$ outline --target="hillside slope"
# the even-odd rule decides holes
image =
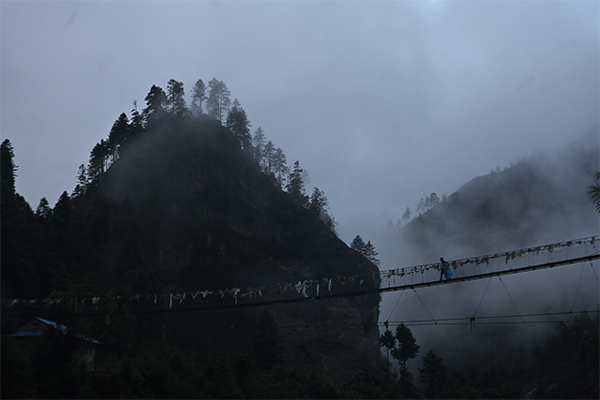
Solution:
[[[400,251],[396,254],[406,263],[432,262],[443,256],[449,259],[477,255],[571,239],[599,233],[599,218],[587,194],[587,187],[593,183],[593,174],[599,169],[599,151],[598,128],[591,130],[567,148],[561,150],[556,157],[537,155],[521,161],[501,172],[493,172],[485,176],[476,177],[449,196],[436,207],[422,215],[394,234],[391,240]]]
[[[209,117],[175,122],[167,127],[146,132],[144,138],[129,146],[104,174],[90,186],[81,201],[94,245],[95,268],[102,276],[109,293],[148,294],[192,293],[199,290],[255,287],[308,280],[365,274],[376,277],[364,282],[363,288],[378,287],[377,268],[358,253],[347,247],[321,219],[296,202],[260,170],[250,155],[242,150],[229,131]],[[362,370],[376,368],[380,361],[377,324],[379,295],[295,305],[268,307],[278,324],[286,357],[296,365],[319,371],[334,381],[341,381]],[[178,344],[198,348],[222,348],[230,351],[249,350],[259,310],[251,309],[177,314],[166,317],[165,324],[175,333]]]

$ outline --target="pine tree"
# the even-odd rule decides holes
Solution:
[[[261,127],[258,127],[254,134],[252,139],[252,143],[254,148],[255,155],[255,159],[260,165],[262,158],[263,154],[266,143],[266,138],[263,131]]]
[[[84,194],[89,183],[87,170],[84,164],[81,164],[78,169],[77,182],[72,194],[73,197],[78,197]]]
[[[35,213],[36,217],[47,220],[52,217],[52,210],[49,205],[49,203],[45,197],[43,197],[40,201],[38,206],[36,209]]]
[[[15,194],[16,171],[17,167],[14,163],[14,151],[11,142],[7,139],[5,139],[0,147],[0,158],[1,188],[2,192],[6,192],[8,194]]]
[[[435,207],[439,204],[440,201],[439,198],[435,192],[433,192],[429,195],[431,196],[427,196],[425,201],[426,211],[427,211]]]
[[[107,167],[108,161],[108,148],[107,143],[103,138],[100,142],[95,145],[90,154],[90,158],[87,170],[89,181],[93,181],[96,177],[105,172]]]
[[[418,204],[416,209],[416,213],[420,215],[427,211],[425,201],[422,197],[420,201]]]
[[[129,127],[129,140],[130,142],[137,139],[141,134],[144,129],[144,118],[137,109],[137,101],[133,101],[133,108],[131,112],[131,121]]]
[[[250,150],[251,146],[250,126],[251,126],[246,114],[238,100],[235,98],[232,109],[229,112],[227,119],[226,126],[234,135],[238,141],[242,149],[246,150]]]
[[[351,243],[351,248],[357,251],[362,254],[365,258],[374,264],[379,266],[380,262],[376,257],[378,253],[375,249],[375,247],[369,240],[366,244],[364,241],[358,234]]]
[[[268,141],[263,150],[261,165],[261,168],[264,173],[268,174],[273,172],[273,164],[275,151],[275,147],[271,141]]]
[[[378,253],[375,249],[375,247],[369,240],[365,245],[364,247],[363,254],[366,258],[374,264],[376,265],[380,265],[380,260],[375,257],[379,254]]]
[[[393,334],[389,329],[385,329],[387,330],[380,336],[380,346],[385,347],[386,349],[386,357],[387,363],[386,362],[387,369],[388,374],[389,372],[389,354],[390,350],[394,348],[396,343],[396,338]]]
[[[324,192],[315,187],[311,196],[310,201],[309,210],[315,215],[319,217],[323,214],[326,214],[326,209],[328,205],[328,200]]]
[[[299,161],[294,162],[294,167],[288,178],[288,183],[286,187],[288,193],[290,194],[291,198],[299,204],[305,206],[307,202],[307,197],[305,193],[303,174],[303,170],[300,166]]]
[[[357,235],[353,240],[350,247],[355,250],[364,255],[365,243],[361,237],[359,236],[361,235]]]
[[[72,203],[70,198],[65,190],[59,198],[52,212],[52,235],[49,239],[52,247],[52,252],[49,258],[54,268],[50,283],[53,290],[66,290],[72,282],[72,272],[75,267],[74,259],[74,255],[76,251],[73,241],[75,233],[72,228],[73,224],[73,218]]]
[[[208,82],[209,92],[206,106],[207,108],[207,113],[209,116],[218,120],[222,123],[231,105],[230,96],[230,92],[225,83],[214,78]]]
[[[396,327],[396,332],[397,346],[391,350],[392,357],[399,361],[401,378],[405,378],[405,383],[409,383],[408,370],[406,366],[407,361],[416,357],[419,352],[420,346],[416,344],[416,340],[412,334],[411,330],[402,323]]]
[[[143,111],[142,115],[143,114],[146,126],[150,126],[154,124],[162,118],[166,112],[167,100],[167,96],[163,89],[159,86],[153,85],[145,99],[147,106]]]
[[[406,224],[410,221],[411,216],[411,212],[409,207],[407,207],[406,210],[402,216],[402,221],[405,225]]]
[[[167,84],[167,104],[171,113],[176,116],[180,118],[187,114],[188,110],[186,105],[185,96],[184,86],[182,82],[177,81],[174,79],[170,79]]]
[[[436,398],[440,397],[446,377],[446,368],[441,358],[439,357],[430,349],[423,358],[423,366],[419,369],[421,380],[425,388],[425,395],[429,398]]]
[[[107,148],[107,154],[109,158],[111,163],[115,161],[119,158],[121,147],[128,141],[130,127],[127,115],[125,113],[121,113],[117,120],[113,124],[109,133],[108,140],[106,144]]]
[[[195,84],[192,90],[192,96],[191,111],[193,115],[197,117],[203,114],[203,103],[206,98],[206,87],[202,79],[199,79]]]
[[[3,286],[3,297],[7,292],[9,296],[21,297],[19,296],[37,295],[36,290],[40,288],[36,285],[37,277],[34,272],[33,250],[36,243],[32,234],[32,228],[34,216],[33,212],[25,199],[16,192],[16,176],[17,167],[14,162],[14,153],[12,145],[9,140],[5,139],[0,147],[0,173],[1,177],[0,198],[0,219],[1,223],[0,236],[0,269]]]
[[[277,148],[274,153],[272,159],[273,172],[275,175],[277,180],[277,184],[281,187],[283,187],[283,183],[286,177],[289,173],[289,168],[287,165],[287,161],[286,157],[281,148]]]

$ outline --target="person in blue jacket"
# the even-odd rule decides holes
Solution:
[[[442,258],[440,258],[440,268],[439,266],[440,272],[440,282],[445,277],[447,280],[451,278],[453,274],[450,268],[450,267],[449,263],[445,261],[442,256]]]

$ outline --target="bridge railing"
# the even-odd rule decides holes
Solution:
[[[451,273],[450,280],[455,279],[465,280],[471,278],[492,273],[504,274],[508,272],[538,265],[552,265],[556,263],[565,263],[570,260],[578,260],[600,252],[600,236],[591,236],[590,237],[509,251],[453,260],[444,260]],[[442,281],[448,281],[448,278],[443,275],[441,262],[384,270],[380,271],[382,288],[389,288],[416,285],[420,285]]]

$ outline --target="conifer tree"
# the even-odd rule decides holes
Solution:
[[[351,243],[351,248],[357,251],[370,261],[376,265],[380,265],[380,261],[375,257],[379,254],[375,249],[375,247],[369,240],[366,244],[364,241],[358,234]]]
[[[247,117],[246,113],[237,99],[235,99],[232,108],[229,112],[227,118],[226,126],[234,135],[238,141],[242,149],[247,150],[251,149],[250,123]]]
[[[386,348],[386,361],[387,371],[389,374],[389,354],[390,350],[394,348],[396,342],[396,338],[392,332],[388,329],[384,332],[384,333],[380,335],[380,346],[381,346]]]
[[[263,150],[261,166],[263,171],[268,174],[273,172],[273,165],[275,150],[275,148],[272,142],[268,141]]]
[[[416,213],[420,215],[425,212],[427,211],[425,201],[422,197],[420,201],[418,204],[416,209]]]
[[[326,214],[326,209],[328,205],[328,200],[324,192],[315,187],[311,196],[310,201],[309,210],[315,215],[319,217],[323,214]]]
[[[52,215],[52,210],[50,206],[49,207],[49,203],[45,197],[43,197],[40,201],[38,207],[36,208],[35,215],[40,218],[48,220]]]
[[[365,244],[364,240],[359,236],[361,235],[357,235],[353,240],[350,247],[355,250],[364,255],[363,253],[365,248]]]
[[[281,148],[277,148],[274,153],[272,158],[272,162],[273,172],[276,175],[277,183],[281,188],[286,177],[289,173],[289,168],[287,165],[287,161],[286,157]]]
[[[364,247],[363,254],[366,258],[374,264],[376,265],[380,265],[380,260],[375,257],[379,254],[378,253],[375,249],[375,247],[369,240],[365,245]]]
[[[425,395],[429,398],[439,398],[446,378],[446,368],[441,358],[439,357],[430,349],[423,357],[423,364],[422,368],[419,368],[420,376],[425,388]]]
[[[1,182],[1,188],[2,192],[7,191],[7,194],[14,194],[15,192],[16,171],[17,167],[14,163],[14,151],[11,142],[6,138],[2,143],[0,150],[0,158],[1,166],[0,164]]]
[[[203,103],[206,98],[206,87],[202,79],[199,79],[195,84],[192,90],[192,94],[191,111],[193,116],[199,116],[203,114]]]
[[[14,153],[12,145],[9,140],[5,139],[0,147],[0,172],[1,176],[0,199],[0,219],[1,223],[0,230],[0,259],[3,296],[5,296],[5,292],[15,296],[33,294],[37,288],[33,282],[33,273],[32,247],[35,243],[32,236],[32,227],[33,213],[29,205],[22,196],[16,192],[16,173],[17,167],[14,162]]]
[[[100,142],[95,145],[90,154],[90,158],[87,170],[88,176],[89,181],[93,181],[97,176],[105,172],[107,167],[108,161],[108,148],[107,143],[103,138]]]
[[[183,117],[188,111],[186,104],[185,97],[184,84],[174,79],[170,79],[167,84],[167,102],[169,109],[172,114],[178,117]]]
[[[159,86],[153,85],[145,99],[147,106],[143,111],[142,115],[143,114],[146,126],[152,125],[161,119],[164,115],[166,111],[167,101],[167,96],[163,89]]]
[[[214,78],[208,82],[209,92],[206,105],[207,109],[207,113],[209,116],[218,120],[222,123],[231,105],[230,96],[230,92],[225,83]]]
[[[395,335],[397,342],[397,346],[392,349],[391,352],[392,357],[399,361],[400,365],[400,369],[401,381],[403,379],[405,384],[409,384],[410,377],[406,365],[407,361],[416,357],[419,352],[420,346],[416,344],[416,340],[412,334],[410,329],[402,323],[397,326]]]
[[[115,161],[119,158],[119,154],[121,147],[128,141],[130,127],[127,115],[125,113],[121,113],[117,120],[113,124],[109,133],[108,140],[106,143],[107,149],[107,154],[109,158],[111,163]]]
[[[76,186],[73,191],[73,197],[77,197],[84,194],[88,184],[89,183],[87,170],[84,164],[81,164],[78,169],[77,180]]]
[[[402,221],[405,225],[406,224],[410,221],[411,216],[411,212],[409,207],[407,207],[406,210],[402,216]]]
[[[286,186],[287,191],[290,195],[294,201],[303,206],[305,206],[307,202],[307,197],[305,193],[303,174],[303,170],[300,166],[299,161],[294,162],[294,167],[288,178],[288,183]]]
[[[433,208],[438,205],[440,201],[438,195],[434,192],[432,192],[431,195],[426,197],[425,202],[425,211],[427,211]]]
[[[144,129],[144,119],[137,109],[137,101],[133,101],[133,108],[131,112],[131,121],[129,127],[129,141],[132,141],[138,138]]]
[[[263,131],[261,127],[258,127],[254,134],[252,139],[252,143],[254,148],[255,156],[255,160],[260,164],[263,154],[264,148],[266,144],[266,139]]]
[[[52,236],[49,238],[52,250],[52,253],[49,258],[52,263],[54,268],[51,285],[54,290],[64,290],[68,288],[71,283],[72,274],[71,273],[74,267],[74,254],[78,251],[74,247],[73,241],[75,232],[73,230],[73,219],[72,202],[67,192],[64,191],[59,198],[52,212]]]

